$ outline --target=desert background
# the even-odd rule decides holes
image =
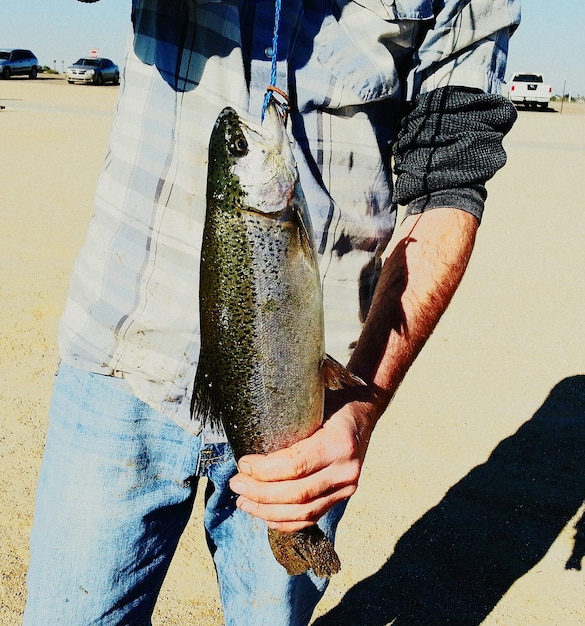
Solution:
[[[339,528],[337,547],[342,563],[313,619],[315,626],[414,625],[438,624],[518,626],[585,624],[585,571],[577,569],[585,552],[585,532],[576,540],[574,527],[585,510],[585,104],[555,102],[547,112],[523,110],[506,141],[508,164],[489,184],[488,203],[471,264],[457,295],[376,430],[358,490]],[[40,76],[37,80],[15,79],[0,82],[0,138],[2,149],[0,217],[0,626],[19,625],[25,601],[29,535],[53,377],[57,366],[56,329],[73,264],[92,213],[93,193],[106,151],[118,88],[70,85],[59,77]],[[188,527],[163,588],[153,620],[154,625],[220,625],[222,621],[212,564],[205,546],[202,522],[202,486]]]

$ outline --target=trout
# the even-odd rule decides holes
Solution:
[[[223,427],[237,460],[249,453],[267,453],[286,447],[314,433],[323,422],[325,386],[332,389],[364,383],[325,353],[322,293],[314,237],[292,150],[279,105],[272,98],[261,126],[243,121],[231,107],[219,114],[210,138],[207,189],[207,202],[200,265],[200,313],[201,349],[194,387],[193,410],[206,423]],[[337,572],[341,565],[332,544],[317,525],[298,532],[286,533],[268,528],[268,539],[275,558],[293,576],[311,569],[317,576],[328,577]]]

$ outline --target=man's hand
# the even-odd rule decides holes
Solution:
[[[237,506],[242,510],[265,520],[269,527],[286,532],[296,531],[312,525],[335,504],[350,497],[356,490],[369,438],[369,432],[365,432],[360,422],[353,413],[360,408],[358,403],[348,403],[336,412],[311,436],[285,449],[266,455],[249,455],[242,457],[239,463],[240,472],[230,482],[231,489],[238,494]]]

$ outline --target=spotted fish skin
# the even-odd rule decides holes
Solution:
[[[224,109],[218,118],[210,139],[207,190],[207,208],[201,255],[200,290],[201,348],[193,395],[193,411],[210,424],[223,427],[237,459],[248,453],[268,453],[291,445],[315,432],[322,425],[325,387],[332,386],[330,373],[352,381],[351,375],[325,354],[322,295],[313,233],[289,140],[277,105],[271,101],[262,127],[243,122],[233,109]],[[269,530],[269,541],[275,556],[292,576],[311,568],[318,576],[327,577],[339,570],[339,560],[330,541],[315,525],[306,531],[287,533]]]

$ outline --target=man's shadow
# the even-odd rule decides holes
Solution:
[[[380,570],[348,591],[338,606],[314,622],[314,626],[437,625],[453,624],[471,626],[481,623],[514,582],[536,565],[544,556],[561,531],[578,511],[585,497],[585,473],[583,466],[585,443],[585,375],[565,379],[555,386],[541,408],[512,435],[497,446],[486,463],[477,467],[448,491],[442,501],[423,516],[400,538],[392,555]],[[585,553],[583,519],[578,524],[573,553],[565,568],[578,569]]]

